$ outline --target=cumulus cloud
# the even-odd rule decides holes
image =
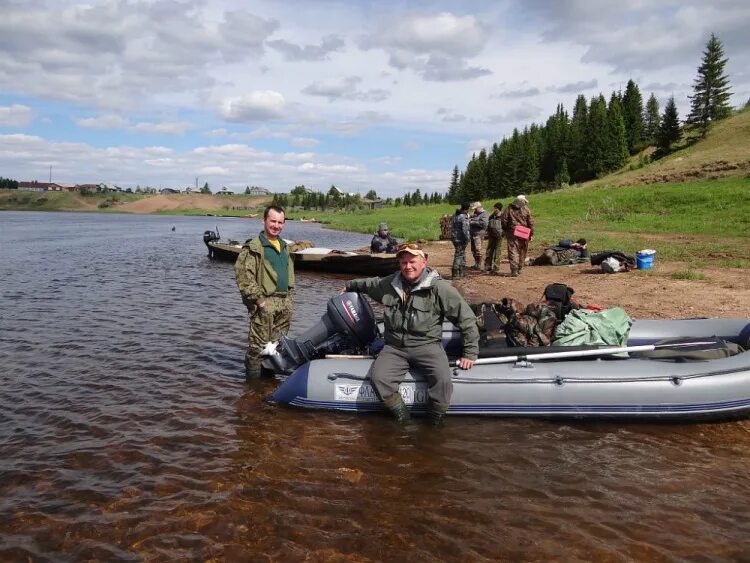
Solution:
[[[592,79],[588,81],[580,81],[564,84],[560,86],[553,86],[548,88],[548,91],[566,94],[571,93],[578,93],[595,88],[599,85],[597,79]]]
[[[311,148],[318,145],[320,142],[318,139],[306,137],[296,137],[291,140],[292,145],[299,148]]]
[[[492,123],[506,123],[523,122],[532,120],[539,116],[543,109],[531,104],[524,104],[524,105],[511,109],[504,113],[491,115],[487,118],[487,122]]]
[[[228,121],[241,122],[263,121],[281,118],[284,114],[285,100],[281,94],[275,91],[269,90],[252,92],[242,97],[232,97],[224,99],[219,108],[219,115]]]
[[[580,0],[561,0],[554,2],[543,0],[530,0],[526,4],[544,29],[543,37],[550,42],[565,41],[581,45],[586,49],[581,59],[584,63],[601,63],[611,66],[615,71],[627,73],[664,68],[684,62],[686,53],[695,53],[697,59],[711,32],[715,33],[746,59],[749,44],[747,29],[750,24],[750,3],[733,0],[720,0],[709,4],[699,0],[668,1],[660,4],[660,10],[655,10],[653,2],[624,2],[617,0],[601,0],[593,10],[590,3]]]
[[[492,96],[494,98],[511,98],[509,99],[532,97],[540,94],[540,90],[534,86],[530,88],[522,88],[513,90],[509,90],[501,91],[497,93]]]
[[[28,106],[20,104],[14,104],[10,106],[0,106],[0,127],[19,128],[27,126],[32,120],[34,116],[33,110]]]
[[[267,45],[282,53],[285,59],[289,61],[320,61],[329,59],[329,54],[333,52],[341,50],[345,44],[343,40],[337,36],[330,35],[323,38],[320,45],[309,45],[301,46],[282,39],[268,41]]]
[[[359,90],[358,85],[362,82],[362,78],[357,76],[343,77],[345,78],[317,81],[304,88],[301,92],[309,95],[325,97],[330,102],[341,99],[376,102],[381,102],[388,98],[389,92],[382,89]]]
[[[192,128],[192,124],[185,122],[140,122],[132,125],[127,119],[115,114],[103,114],[95,117],[79,118],[74,121],[78,127],[102,130],[108,130],[121,129],[138,133],[161,134],[180,136],[184,134],[188,129]]]
[[[411,69],[426,80],[447,82],[465,80],[485,75],[491,72],[487,69],[468,65],[468,59],[479,54],[486,45],[489,35],[489,28],[472,15],[458,16],[448,12],[444,12],[434,15],[422,15],[402,16],[385,22],[373,33],[362,40],[361,45],[364,49],[379,48],[385,50],[389,57],[389,64],[398,70]]]

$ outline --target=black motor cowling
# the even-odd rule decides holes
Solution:
[[[364,296],[352,291],[335,296],[328,301],[326,313],[322,316],[320,322],[310,328],[299,337],[293,338],[282,336],[279,341],[275,353],[265,357],[262,363],[263,367],[278,373],[288,374],[301,365],[311,360],[329,354],[354,353],[363,353],[378,335],[376,320],[371,306]]]
[[[208,230],[204,232],[203,237],[204,243],[207,243],[212,241],[216,241],[220,240],[220,236],[216,232]]]

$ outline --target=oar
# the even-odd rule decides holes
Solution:
[[[480,365],[510,363],[522,360],[534,360],[557,359],[572,358],[608,355],[619,353],[640,352],[657,350],[662,349],[680,349],[687,348],[700,349],[704,346],[717,344],[715,340],[708,341],[696,341],[634,346],[614,347],[585,350],[576,350],[557,352],[546,352],[530,354],[520,354],[509,356],[482,358],[475,361],[473,365]],[[453,362],[451,366],[457,366]]]

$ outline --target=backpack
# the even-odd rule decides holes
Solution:
[[[558,321],[562,321],[567,314],[573,309],[580,308],[577,304],[571,300],[574,290],[566,285],[561,283],[551,283],[545,288],[543,296],[545,304],[550,308],[555,315]]]

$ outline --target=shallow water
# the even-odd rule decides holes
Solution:
[[[299,560],[605,560],[733,560],[750,558],[749,425],[743,422],[706,425],[567,423],[511,419],[453,418],[437,432],[421,425],[399,430],[384,416],[309,412],[267,405],[261,399],[275,387],[274,380],[247,384],[242,376],[247,317],[235,287],[232,264],[208,261],[200,235],[218,224],[223,236],[243,240],[261,229],[259,220],[208,218],[0,212],[3,239],[0,255],[0,560]],[[346,279],[298,272],[297,306],[292,331],[297,333],[317,321],[327,298],[336,293]],[[288,223],[287,238],[310,238],[321,246],[352,248],[367,244],[370,237],[322,230],[319,225]]]

